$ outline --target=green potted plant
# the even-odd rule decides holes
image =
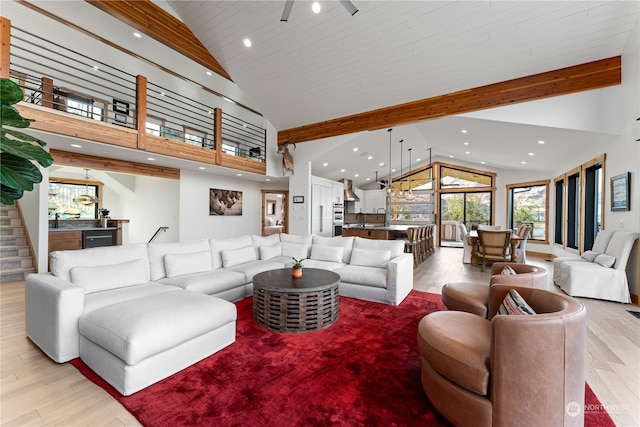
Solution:
[[[10,205],[22,197],[25,191],[32,191],[34,184],[42,182],[42,175],[33,161],[45,168],[53,164],[53,159],[48,152],[43,149],[46,143],[37,138],[11,128],[28,128],[33,119],[26,119],[22,117],[17,109],[12,106],[22,101],[24,94],[16,83],[6,78],[0,78],[0,98],[1,102],[0,121],[0,200],[3,204]]]
[[[291,258],[295,261],[292,267],[292,276],[295,277],[301,277],[302,275],[302,264],[304,260],[302,257],[301,259]]]

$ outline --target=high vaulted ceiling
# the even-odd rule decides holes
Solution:
[[[640,7],[637,1],[602,2],[594,1],[353,1],[359,11],[351,17],[338,1],[321,1],[322,11],[317,15],[311,12],[311,1],[296,0],[288,22],[279,21],[286,1],[191,1],[167,0],[168,4],[202,42],[278,131],[553,70],[620,55],[637,23]],[[545,126],[518,125],[518,119],[507,125],[500,118],[489,115],[490,120],[464,118],[435,120],[397,128],[391,165],[399,173],[397,141],[407,134],[403,164],[406,172],[408,160],[406,149],[413,147],[413,158],[426,158],[426,147],[434,147],[429,154],[507,169],[523,167],[522,160],[533,170],[551,170],[575,151],[598,152],[592,147],[612,142],[605,130],[553,123]],[[365,185],[377,169],[381,177],[388,174],[388,133],[383,130],[340,139],[312,162],[313,174],[333,179],[352,178],[356,185]],[[475,136],[468,135],[473,148],[466,147],[459,131],[470,126],[478,128]],[[542,150],[534,145],[541,139],[562,140],[563,145]],[[368,152],[367,156],[346,156],[352,146],[360,145],[359,153]],[[251,38],[252,48],[243,46],[243,38]],[[620,93],[604,90],[609,100]]]

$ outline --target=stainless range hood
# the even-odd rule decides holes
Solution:
[[[344,186],[344,201],[347,202],[359,202],[360,200],[359,198],[353,190],[353,185],[351,180],[349,179],[343,179],[339,182],[342,182]]]

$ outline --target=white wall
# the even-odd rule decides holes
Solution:
[[[48,268],[48,184],[46,187],[40,184],[34,186],[33,191],[25,192],[22,198],[18,201],[25,223],[25,234],[28,233],[30,238],[38,267],[37,272],[46,272]],[[43,168],[38,165],[38,168],[43,176],[43,182],[48,183],[48,170]]]
[[[181,174],[179,196],[179,241],[186,241],[204,238],[230,238],[248,234],[261,235],[262,188],[260,183],[234,178],[182,170]],[[243,212],[241,216],[209,216],[209,192],[211,188],[242,191],[243,205]]]

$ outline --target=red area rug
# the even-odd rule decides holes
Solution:
[[[420,383],[420,362],[416,341],[418,322],[425,314],[444,309],[439,295],[413,291],[399,307],[340,297],[339,321],[324,330],[299,334],[281,334],[260,329],[252,320],[252,298],[238,302],[237,341],[229,347],[178,373],[131,396],[123,397],[96,375],[79,359],[70,362],[86,376],[111,394],[145,426],[265,426],[445,426],[449,425],[431,406],[425,396]],[[615,426],[608,414],[603,411],[586,411],[585,426]],[[588,385],[586,389],[586,408],[602,407]]]

